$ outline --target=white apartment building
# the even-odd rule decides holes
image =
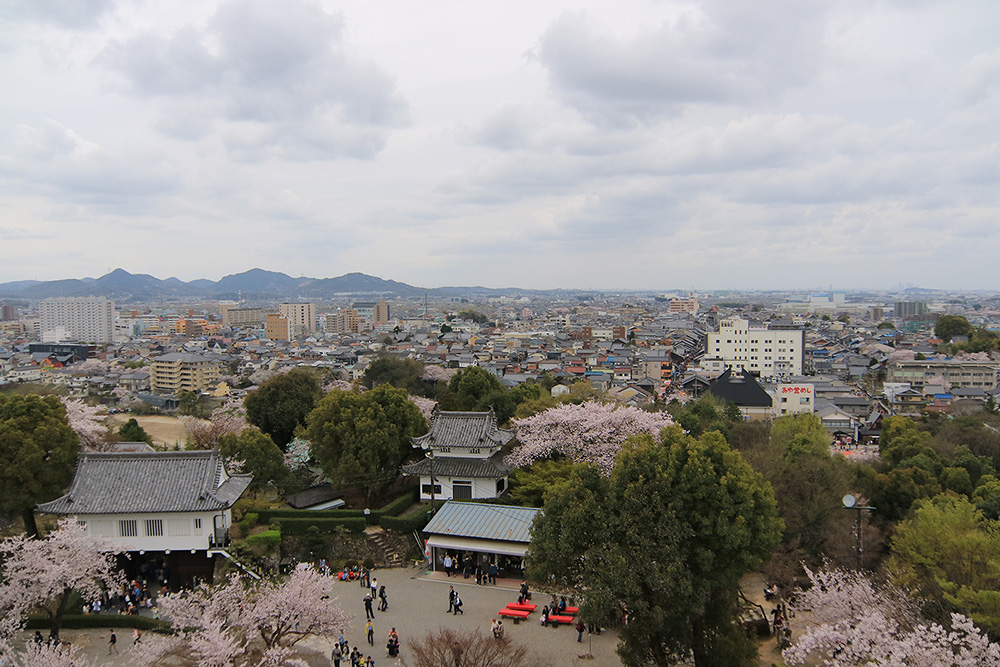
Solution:
[[[316,330],[317,315],[315,303],[281,303],[279,306],[279,313],[288,320],[292,336],[296,336],[303,333],[310,333]]]
[[[730,366],[735,372],[741,369],[756,373],[763,379],[773,379],[802,374],[804,353],[804,332],[800,329],[769,329],[766,324],[751,323],[747,320],[736,317],[721,321],[718,332],[708,333],[706,352],[701,366],[709,370],[723,370]]]
[[[39,306],[41,339],[45,342],[75,342],[93,344],[109,344],[114,342],[115,326],[115,306],[113,301],[97,297],[53,298],[43,300]]]

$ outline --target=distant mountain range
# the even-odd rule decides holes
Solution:
[[[359,273],[350,273],[339,277],[318,279],[305,277],[294,278],[285,274],[256,268],[239,274],[228,275],[217,281],[202,279],[185,282],[173,277],[163,280],[147,274],[132,274],[120,268],[98,278],[69,279],[50,281],[20,281],[0,283],[0,297],[38,300],[53,297],[103,296],[122,302],[153,299],[178,300],[188,298],[234,299],[239,295],[246,299],[330,299],[338,297],[385,297],[408,298],[422,297],[487,296],[517,293],[532,294],[567,293],[559,290],[550,292],[509,288],[501,289],[478,287],[447,287],[427,289]]]

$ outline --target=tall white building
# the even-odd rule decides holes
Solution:
[[[45,342],[75,342],[93,344],[109,344],[114,342],[115,324],[115,307],[113,301],[97,297],[82,297],[78,298],[52,298],[43,300],[39,306],[41,339]]]
[[[718,332],[708,334],[706,352],[702,365],[712,370],[723,370],[727,365],[736,371],[742,369],[759,374],[762,379],[778,378],[802,374],[804,351],[804,332],[800,329],[769,329],[766,324],[752,324],[747,320],[735,317],[721,321]]]
[[[316,306],[312,303],[281,303],[279,306],[279,313],[288,320],[292,335],[314,332],[316,328],[317,317],[316,316]]]

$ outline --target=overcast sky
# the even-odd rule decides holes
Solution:
[[[1000,241],[1000,9],[996,0],[883,0],[523,1],[111,0],[3,0],[0,11],[0,281],[99,276],[116,267],[161,278],[214,279],[256,267],[319,278],[357,271],[427,287],[447,285],[659,289],[887,287],[997,288]]]

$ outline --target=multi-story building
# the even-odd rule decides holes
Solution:
[[[927,303],[922,301],[902,301],[894,303],[894,316],[897,318],[902,318],[926,314],[929,310]]]
[[[920,389],[927,385],[941,385],[950,389],[965,388],[981,388],[988,391],[997,388],[1000,374],[1000,364],[990,362],[953,360],[944,360],[897,361],[888,368],[888,383],[906,383],[915,389]]]
[[[266,315],[265,326],[265,334],[268,339],[274,341],[280,340],[285,341],[291,340],[292,336],[291,324],[288,319],[279,313],[270,313]]]
[[[699,306],[698,300],[693,293],[688,298],[684,299],[678,298],[671,299],[669,305],[669,313],[697,313]]]
[[[214,361],[201,355],[190,353],[169,353],[153,359],[150,371],[150,385],[153,392],[161,394],[176,394],[182,391],[202,392],[208,389],[210,385],[216,382],[220,376],[219,365]]]
[[[264,320],[264,313],[261,308],[241,307],[233,307],[229,304],[220,304],[220,313],[222,317],[223,326],[235,328],[259,328]]]
[[[386,301],[383,299],[377,302],[357,302],[352,304],[352,308],[356,311],[361,319],[371,321],[377,324],[383,324],[389,322],[390,318],[390,308]]]
[[[279,313],[289,321],[289,323],[293,337],[303,333],[310,333],[316,331],[316,308],[315,304],[309,303],[281,303],[279,306]]]
[[[800,329],[769,329],[767,324],[751,323],[747,320],[735,317],[721,321],[719,331],[707,334],[707,348],[702,364],[706,369],[721,371],[728,367],[737,370],[744,369],[766,379],[802,375],[804,351],[804,332]]]
[[[334,313],[327,313],[326,318],[325,331],[328,333],[336,333],[340,334],[355,333],[359,331],[361,323],[361,319],[356,309],[339,309]]]
[[[97,297],[53,298],[43,300],[39,306],[42,339],[46,342],[72,342],[102,344],[114,343],[115,321],[115,307],[113,301]]]
[[[17,319],[16,307],[3,303],[0,306],[0,321],[13,321]]]

